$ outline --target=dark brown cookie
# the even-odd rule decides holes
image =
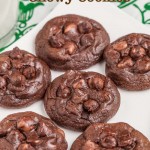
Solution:
[[[107,121],[115,115],[120,105],[120,95],[116,87],[112,81],[108,78],[98,73],[92,72],[67,71],[65,74],[60,76],[53,81],[47,91],[45,98],[45,108],[47,113],[50,117],[53,120],[60,125],[74,130],[84,130],[92,123],[101,122],[105,122]]]
[[[69,69],[77,70],[84,69],[89,67],[100,61],[104,49],[109,43],[109,37],[102,25],[95,21],[91,19],[84,17],[76,15],[63,15],[65,16],[60,16],[53,19],[47,22],[46,24],[37,36],[36,41],[36,52],[37,56],[45,61],[50,67],[51,68],[57,70],[71,70]]]
[[[109,77],[119,86],[128,90],[142,90],[149,89],[150,87],[150,35],[140,34],[133,33],[120,38],[114,42],[109,46],[105,52],[104,56],[106,60],[106,72]]]
[[[71,148],[71,150],[150,150],[150,144],[148,139],[141,133],[129,125],[125,123],[120,123],[108,124],[96,123],[98,124],[94,124],[88,127],[84,133],[82,134],[76,139]]]
[[[50,70],[46,63],[41,60],[33,55],[25,51],[21,50],[18,48],[14,48],[13,50],[5,52],[0,54],[0,105],[6,107],[13,107],[15,108],[24,107],[33,103],[43,97],[45,93],[46,88],[47,88],[50,81]]]
[[[7,116],[4,120],[1,121],[0,126],[0,149],[3,150],[67,150],[67,143],[65,139],[65,135],[63,131],[56,126],[54,124],[51,120],[35,113],[31,112],[25,112],[21,113],[18,113]]]

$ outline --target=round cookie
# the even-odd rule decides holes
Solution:
[[[3,150],[57,150],[67,150],[67,143],[65,139],[65,135],[63,131],[56,126],[54,124],[51,120],[40,115],[32,112],[24,112],[22,113],[18,113],[7,116],[6,118],[1,121],[0,126],[0,149]]]
[[[53,20],[48,21],[41,31],[38,34],[36,38],[36,52],[37,56],[45,61],[50,67],[51,68],[57,70],[79,70],[87,68],[95,64],[100,61],[102,57],[103,51],[105,48],[110,42],[110,41],[109,37],[107,33],[100,23],[88,18],[76,15],[63,15],[65,16],[61,16],[51,19]]]
[[[128,35],[127,35],[120,38],[111,44],[106,50],[104,54],[104,56],[106,60],[106,73],[116,84],[122,88],[129,90],[142,90],[149,89],[150,87],[150,35],[133,33]]]
[[[150,144],[148,139],[141,133],[129,125],[125,123],[120,123],[108,124],[98,123],[90,126],[85,130],[83,134],[82,134],[76,139],[71,148],[71,150],[149,150],[150,148]]]
[[[0,54],[0,106],[15,108],[17,108],[24,107],[33,103],[43,97],[50,81],[50,70],[46,63],[41,60],[35,56],[25,51],[21,50],[18,48],[14,48],[13,50],[5,52]]]
[[[77,130],[81,131],[86,129],[91,123],[101,122],[105,122],[107,121],[115,115],[119,108],[120,104],[120,95],[116,87],[112,81],[108,78],[98,73],[92,72],[67,71],[66,73],[62,75],[57,78],[52,82],[47,90],[45,97],[45,101],[44,102],[46,111],[50,118],[58,124],[62,126],[73,130]]]

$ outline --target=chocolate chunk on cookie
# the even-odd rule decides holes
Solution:
[[[67,150],[67,143],[65,139],[65,135],[63,131],[56,126],[51,120],[35,113],[31,112],[24,112],[22,113],[18,113],[7,116],[6,118],[1,121],[0,126],[0,149],[3,150]]]
[[[57,70],[71,70],[69,69],[77,70],[84,69],[89,67],[100,61],[102,57],[103,51],[105,48],[109,43],[109,37],[107,33],[100,23],[88,18],[76,15],[63,15],[65,16],[60,16],[53,19],[47,22],[46,24],[37,36],[36,41],[36,52],[37,56],[45,61],[50,67],[51,68]]]
[[[53,120],[60,125],[74,130],[85,130],[91,123],[104,122],[108,121],[111,118],[116,114],[120,105],[120,95],[116,87],[112,81],[108,78],[98,73],[92,72],[67,71],[66,73],[60,76],[53,81],[49,87],[45,96],[45,108],[47,113],[50,117]]]
[[[16,107],[14,108],[24,107],[33,103],[43,97],[45,93],[46,88],[47,88],[50,81],[50,70],[46,63],[41,60],[35,56],[25,51],[21,50],[18,48],[14,48],[13,50],[5,52],[0,54],[0,105],[6,107]]]
[[[76,139],[71,148],[71,150],[149,150],[150,148],[150,144],[148,139],[141,133],[129,125],[125,123],[120,123],[108,124],[98,123],[90,126],[85,130],[83,134],[82,134]]]
[[[130,90],[142,90],[149,89],[150,87],[150,35],[133,33],[131,34],[130,34],[120,38],[111,44],[106,50],[104,54],[104,56],[106,60],[106,72],[109,77],[119,86],[125,89]]]

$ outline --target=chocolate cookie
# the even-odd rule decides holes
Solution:
[[[54,125],[52,121],[49,119],[35,113],[31,112],[26,112],[22,113],[18,113],[7,116],[4,120],[1,121],[0,126],[0,149],[3,150],[67,150],[67,143],[65,139],[65,135],[63,131]]]
[[[47,92],[45,96],[45,108],[47,113],[50,117],[53,120],[60,125],[74,130],[84,130],[92,123],[101,122],[105,122],[107,121],[115,115],[120,105],[120,95],[116,87],[112,81],[108,78],[100,74],[93,72],[92,72],[67,71],[65,74],[60,76],[53,81],[47,91]]]
[[[149,89],[150,87],[150,35],[133,33],[120,38],[114,42],[109,46],[105,52],[104,56],[106,60],[106,72],[109,77],[119,86],[128,90],[142,90]]]
[[[76,15],[66,15],[58,17],[57,17],[47,22],[46,24],[37,36],[36,41],[36,52],[37,56],[45,61],[50,67],[51,68],[57,70],[71,70],[69,69],[77,70],[84,69],[89,67],[100,61],[104,49],[109,43],[109,37],[102,25],[95,21],[91,19],[84,17]]]
[[[21,50],[18,48],[14,48],[13,50],[5,52],[0,54],[0,105],[6,107],[13,107],[17,108],[20,107],[24,107],[33,103],[43,97],[45,93],[45,91],[48,86],[50,79],[50,70],[49,68],[44,62],[33,55],[25,51]]]
[[[84,133],[82,134],[76,139],[71,148],[71,150],[150,150],[150,144],[148,139],[141,133],[129,125],[125,123],[104,124],[99,123],[95,124],[94,124],[88,127]]]

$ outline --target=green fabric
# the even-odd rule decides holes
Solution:
[[[36,26],[38,22],[35,22],[33,18],[33,16],[35,17],[39,17],[40,14],[37,15],[33,12],[37,9],[42,9],[39,7],[43,7],[47,4],[45,3],[39,2],[33,3],[28,0],[21,0],[19,4],[19,14],[18,21],[15,34],[11,41],[4,47],[0,49],[0,51],[4,50],[6,48],[16,41],[28,32],[34,27]],[[116,1],[115,5],[116,5],[121,9],[124,11],[125,11],[142,22],[142,23],[146,25],[150,24],[150,0],[130,0],[130,2],[123,2],[117,3]],[[45,9],[48,9],[47,6]],[[44,11],[44,9],[42,10]]]
[[[13,39],[4,47],[0,49],[0,51],[1,51],[8,47],[23,36],[24,35],[30,31],[31,29],[37,25],[37,23],[32,22],[32,24],[27,23],[31,20],[32,20],[32,18],[34,14],[34,10],[41,6],[44,6],[44,3],[39,2],[35,3],[28,2],[25,0],[23,0],[19,2],[19,15],[17,24],[16,31],[14,35],[15,36],[11,38]]]
[[[118,6],[119,8],[124,10],[126,11],[129,6],[130,8],[134,14],[135,11],[137,14],[137,19],[138,19],[144,24],[150,24],[150,0],[130,0],[130,2],[120,2]],[[147,14],[148,17],[146,17],[146,12]]]

